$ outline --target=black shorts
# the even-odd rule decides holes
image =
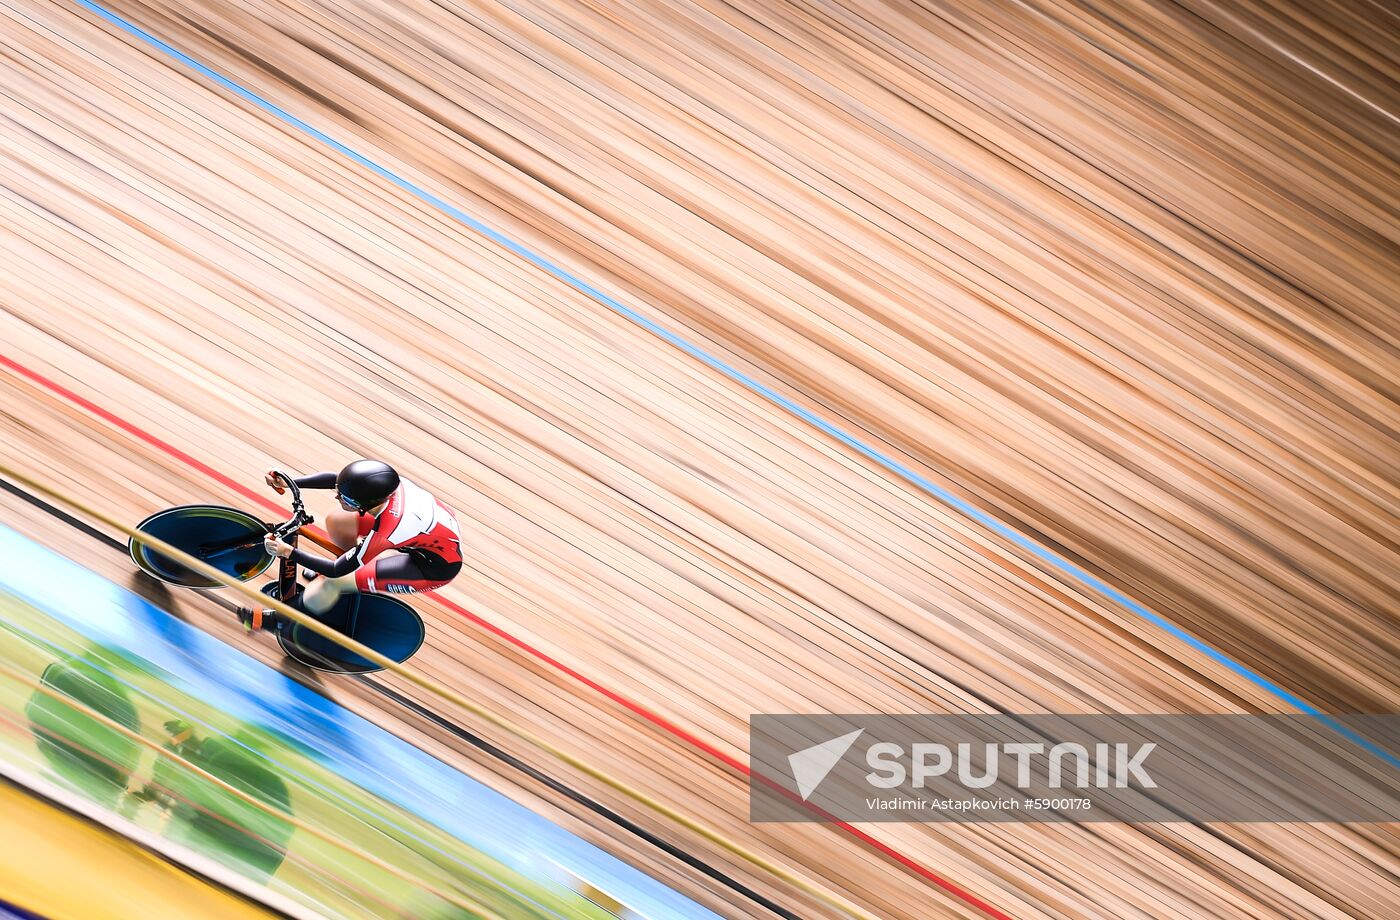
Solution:
[[[449,562],[432,553],[395,551],[379,556],[358,569],[355,574],[357,587],[360,591],[387,593],[406,593],[429,592],[445,585],[460,572],[462,565],[461,561]]]

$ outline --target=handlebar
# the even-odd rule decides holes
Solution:
[[[280,479],[291,493],[291,502],[293,510],[293,517],[286,522],[275,527],[273,531],[280,539],[284,539],[304,525],[314,523],[314,518],[306,513],[301,491],[294,479],[287,473],[279,469],[275,469],[270,472],[275,478]]]
[[[301,496],[300,489],[294,478],[284,471],[278,469],[274,469],[269,472],[274,477],[280,479],[292,493],[292,500],[294,507],[301,504]]]

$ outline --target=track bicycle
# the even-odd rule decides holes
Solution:
[[[266,552],[263,539],[270,533],[293,546],[315,520],[306,511],[300,490],[290,475],[275,470],[276,477],[285,483],[291,494],[292,516],[282,523],[270,523],[237,508],[210,504],[181,505],[158,511],[138,524],[136,530],[161,540],[245,583],[265,573],[275,557]],[[351,593],[343,596],[318,620],[393,660],[403,663],[418,651],[426,637],[422,616],[402,600],[377,593]],[[336,673],[368,673],[382,668],[300,624],[257,610],[247,627],[272,630],[286,655],[309,668]],[[131,558],[142,572],[171,586],[211,591],[226,585],[194,570],[131,537],[128,548]],[[271,598],[288,598],[295,607],[301,591],[296,562],[281,557],[275,579],[261,590]]]

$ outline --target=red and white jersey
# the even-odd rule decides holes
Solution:
[[[453,511],[422,488],[406,480],[402,481],[361,541],[356,556],[358,563],[362,565],[385,552],[393,550],[417,550],[438,556],[449,564],[462,561],[459,527]]]

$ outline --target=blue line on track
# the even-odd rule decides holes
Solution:
[[[884,454],[787,397],[722,360],[438,196],[390,170],[139,27],[90,0],[74,0],[77,4],[119,29],[157,49],[249,103],[324,144],[358,164],[451,217],[650,332],[718,372],[758,394],[879,465],[910,482],[1064,574],[1070,576],[1298,710],[1314,716],[1345,737],[1394,766],[1400,767],[1400,758],[1358,734],[1297,695],[1219,651],[1081,567],[1040,544],[909,467]]]

